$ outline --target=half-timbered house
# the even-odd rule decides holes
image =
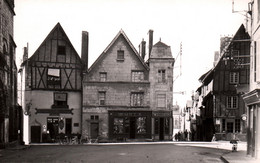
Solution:
[[[73,134],[81,134],[81,113],[82,87],[81,83],[83,63],[60,24],[59,22],[48,35],[39,47],[29,59],[25,56],[20,71],[23,93],[22,94],[22,106],[25,112],[24,121],[24,128],[29,130],[24,132],[25,143],[44,142],[53,142],[60,133],[68,135]],[[28,55],[27,48],[25,48],[25,55]]]

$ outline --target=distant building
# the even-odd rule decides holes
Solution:
[[[77,134],[81,134],[82,91],[82,70],[84,65],[59,22],[51,31],[39,47],[32,56],[28,58],[28,49],[25,47],[24,59],[19,71],[21,78],[21,104],[24,111],[24,140],[26,144],[30,143],[49,142],[53,142],[62,133],[68,135]]]
[[[14,9],[14,0],[0,0],[0,148],[7,146],[12,142],[16,142],[20,139],[18,134],[21,130],[21,109],[17,103],[17,77],[16,56],[15,52],[16,46],[14,41],[13,26],[14,19],[13,18],[15,14]]]
[[[160,41],[153,46],[153,31],[149,30],[149,56],[148,63],[144,62],[145,54],[145,41],[142,41],[140,48],[140,55],[136,50],[122,29],[119,32],[109,45],[88,70],[84,76],[83,85],[83,100],[82,131],[82,136],[87,138],[115,141],[122,141],[139,139],[172,140],[172,127],[173,129],[172,116],[173,70],[174,60],[172,56],[170,47]]]
[[[217,140],[230,140],[236,138],[242,140],[246,140],[246,121],[242,120],[242,115],[246,114],[246,109],[245,104],[241,96],[248,91],[249,79],[249,74],[250,52],[250,42],[246,41],[250,39],[249,35],[246,31],[244,25],[241,25],[233,38],[221,38],[221,45],[220,58],[214,62],[214,67],[208,72],[201,76],[200,80],[202,84],[200,93],[203,98],[200,117],[202,121],[201,136],[200,140],[210,141],[215,133],[215,135]]]

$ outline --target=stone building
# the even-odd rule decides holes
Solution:
[[[81,120],[82,98],[82,70],[84,66],[80,58],[60,24],[59,22],[51,31],[39,47],[29,59],[28,56],[28,49],[25,47],[24,60],[19,71],[21,78],[22,101],[21,104],[24,110],[24,140],[26,144],[30,143],[45,142],[53,142],[62,133],[68,135],[77,134],[81,134]]]
[[[104,51],[86,72],[83,81],[83,102],[82,125],[82,136],[85,138],[120,141],[142,139],[168,140],[172,139],[172,101],[173,79],[173,68],[174,60],[171,53],[170,47],[160,41],[153,46],[152,39],[153,31],[149,30],[149,58],[147,62],[144,61],[145,55],[145,40],[140,45],[140,55],[136,50],[122,29],[116,36]]]
[[[4,147],[8,145],[12,142],[18,141],[18,134],[21,129],[20,122],[21,109],[17,104],[17,77],[16,56],[15,51],[16,45],[13,38],[14,37],[13,32],[13,24],[14,20],[13,18],[15,14],[14,9],[14,0],[0,0],[0,147]]]

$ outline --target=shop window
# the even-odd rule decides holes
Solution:
[[[236,109],[238,106],[238,97],[236,96],[228,96],[227,99],[227,108],[230,109]]]
[[[235,132],[240,132],[240,128],[241,122],[240,124],[240,119],[235,119]]]
[[[131,106],[143,106],[143,105],[144,101],[143,103],[144,97],[144,93],[140,92],[142,93],[139,92],[137,93],[131,93]]]
[[[162,107],[160,108],[165,107],[166,107],[166,94],[158,94],[157,97],[157,107]]]
[[[124,133],[123,118],[114,118],[114,124],[113,133],[116,134],[123,134]]]
[[[117,53],[117,61],[124,61],[124,51],[122,50],[118,50]]]
[[[146,117],[138,117],[136,120],[137,130],[137,134],[145,134],[146,132]]]
[[[142,71],[132,71],[132,82],[140,82],[144,80],[144,72]]]
[[[165,134],[169,134],[170,132],[170,118],[165,118]]]
[[[166,81],[166,75],[164,74],[166,74],[165,71],[166,70],[158,70],[158,82],[161,83],[165,83]]]
[[[100,81],[103,82],[107,80],[107,73],[105,72],[100,72]]]
[[[239,80],[239,73],[237,72],[230,72],[230,84],[238,84]]]
[[[67,93],[54,93],[54,105],[52,107],[56,108],[63,107],[68,108],[67,101]]]
[[[105,100],[106,92],[99,92],[99,105],[105,105]]]
[[[154,124],[154,132],[155,134],[159,134],[159,118],[155,118],[154,121],[155,119]]]
[[[226,126],[225,119],[222,119],[222,132],[225,132],[226,130]]]
[[[48,88],[60,88],[61,80],[60,73],[60,69],[48,69],[47,78],[47,82]]]

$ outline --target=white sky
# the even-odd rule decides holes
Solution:
[[[165,43],[171,47],[174,59],[178,54],[181,41],[182,43],[183,54],[182,61],[182,76],[178,77],[174,84],[174,92],[185,91],[187,95],[174,94],[174,104],[184,105],[190,98],[192,90],[196,90],[200,85],[198,78],[213,66],[213,62],[214,52],[219,50],[220,41],[220,36],[227,35],[234,35],[242,23],[245,23],[245,16],[238,13],[232,13],[232,0],[15,0],[15,9],[16,15],[14,19],[14,38],[17,45],[16,53],[18,68],[23,54],[23,47],[29,42],[29,56],[32,55],[44,40],[55,25],[60,22],[62,26],[79,55],[81,55],[81,35],[82,31],[89,31],[89,67],[108,45],[122,28],[138,52],[138,47],[143,37],[148,44],[148,29],[154,30],[154,43],[158,42],[160,38]],[[250,0],[235,0],[234,9],[240,11],[247,10],[247,4]],[[179,74],[180,70],[179,68],[175,68],[175,77]],[[179,57],[174,65],[177,67],[180,65]]]

